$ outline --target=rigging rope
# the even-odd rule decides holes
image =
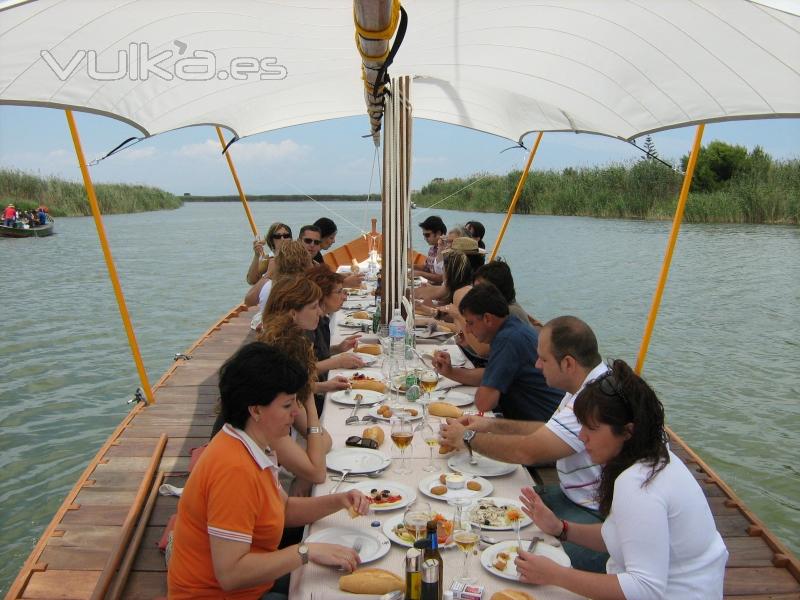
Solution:
[[[364,225],[364,231],[367,227],[367,219],[368,203],[370,200],[371,196],[376,164],[377,162],[378,151],[379,147],[374,147],[373,161],[371,169],[370,178],[367,197],[364,203],[363,221]],[[380,177],[379,182],[380,184]]]

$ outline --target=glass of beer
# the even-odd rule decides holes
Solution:
[[[476,548],[480,537],[481,529],[479,525],[474,523],[469,522],[468,516],[465,516],[460,522],[455,524],[455,530],[452,538],[458,548],[464,552],[464,560],[462,574],[454,579],[462,583],[476,583],[476,578],[469,575],[468,568],[469,556]]]
[[[405,418],[399,417],[392,419],[391,433],[390,436],[395,446],[400,450],[401,456],[401,463],[399,468],[395,469],[396,473],[405,475],[411,473],[411,469],[408,468],[405,463],[405,449],[410,446],[413,439],[414,433],[409,421]]]

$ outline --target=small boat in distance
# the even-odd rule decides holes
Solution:
[[[46,224],[27,228],[7,226],[0,224],[0,236],[5,237],[21,238],[34,237],[44,237],[53,235],[54,231],[54,219],[48,216],[48,220]]]

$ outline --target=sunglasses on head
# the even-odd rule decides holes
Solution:
[[[630,404],[619,382],[614,375],[612,371],[608,371],[598,379],[596,381],[599,390],[604,394],[611,397],[617,396],[622,400],[626,407],[630,408]]]
[[[292,237],[290,233],[276,233],[271,236],[272,240],[281,239],[291,239],[291,236]]]
[[[306,244],[320,245],[321,244],[321,240],[309,238],[303,238],[302,241]]]

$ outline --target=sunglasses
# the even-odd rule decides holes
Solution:
[[[346,439],[345,445],[351,447],[357,447],[373,449],[378,450],[378,444],[375,440],[368,438],[364,438],[357,436],[351,436]]]
[[[623,391],[620,384],[611,371],[608,371],[597,380],[598,388],[604,395],[611,397],[617,396],[622,400],[626,407],[630,408],[630,404],[627,397]]]
[[[306,244],[311,244],[319,246],[321,244],[321,240],[309,238],[303,238],[302,241]]]
[[[283,239],[291,239],[292,235],[289,233],[276,233],[271,236],[272,240]]]

